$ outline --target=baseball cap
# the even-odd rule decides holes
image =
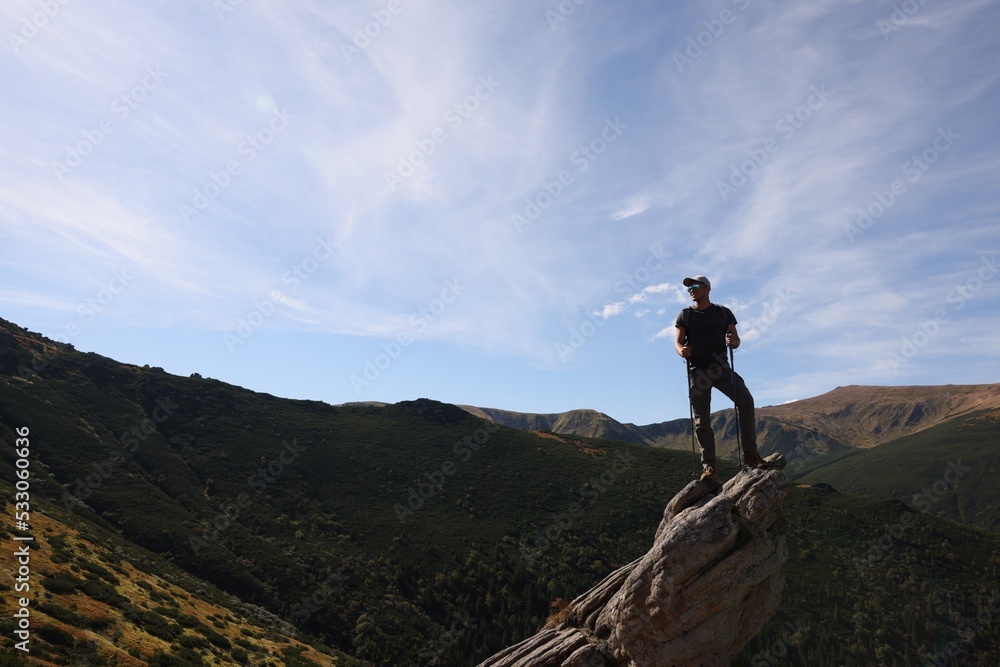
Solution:
[[[698,283],[702,284],[711,289],[711,284],[707,277],[703,275],[699,275],[697,276],[684,278],[683,283],[684,286],[687,287],[694,283]]]

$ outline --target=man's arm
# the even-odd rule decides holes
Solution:
[[[726,341],[727,345],[732,349],[737,349],[740,345],[741,341],[736,328],[736,324],[730,324],[727,326]]]
[[[689,345],[685,345],[686,337],[686,330],[684,327],[675,325],[676,332],[675,343],[675,349],[679,355],[686,358],[690,356],[691,352],[691,348]]]

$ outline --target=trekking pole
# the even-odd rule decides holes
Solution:
[[[740,431],[741,427],[736,388],[736,377],[734,361],[734,351],[727,341],[727,346],[729,350],[730,365],[732,381],[732,386],[734,406],[734,410],[736,422],[736,436],[739,459],[741,470],[744,465],[741,441],[741,436]]]
[[[698,477],[697,464],[697,460],[695,452],[695,420],[693,408],[693,394],[691,372],[691,365],[690,358],[685,358],[686,362],[686,379],[688,386],[688,391],[690,418],[691,423],[690,427],[691,437],[692,465],[692,477]]]

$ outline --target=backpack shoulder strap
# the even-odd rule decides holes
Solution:
[[[725,323],[724,328],[728,331],[728,322],[730,315],[732,315],[731,311],[728,307],[717,304],[712,304],[717,306],[722,316]],[[732,317],[735,319],[735,316]]]

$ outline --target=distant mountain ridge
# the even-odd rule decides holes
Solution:
[[[550,431],[555,433],[622,441],[640,444],[652,444],[643,429],[632,424],[624,424],[603,413],[589,409],[580,409],[559,413],[541,414],[516,412],[491,408],[481,408],[463,405],[459,406],[472,414],[512,428],[534,431]]]
[[[796,423],[839,440],[852,447],[865,448],[876,446],[938,425],[947,421],[986,409],[1000,409],[1000,384],[977,385],[905,386],[845,386],[816,397],[782,405],[763,408],[759,411],[761,415]]]
[[[757,432],[762,451],[766,453],[777,451],[796,461],[849,449],[865,449],[916,433],[979,410],[1000,409],[1000,384],[978,385],[906,386],[843,386],[819,396],[780,405],[757,408]],[[588,409],[546,414],[522,413],[483,407],[460,406],[473,414],[513,428],[615,440],[675,449],[691,448],[690,419],[684,418],[644,425],[622,423],[603,413]],[[713,426],[719,436],[721,454],[733,453],[735,444],[734,410],[726,409],[713,413]]]

